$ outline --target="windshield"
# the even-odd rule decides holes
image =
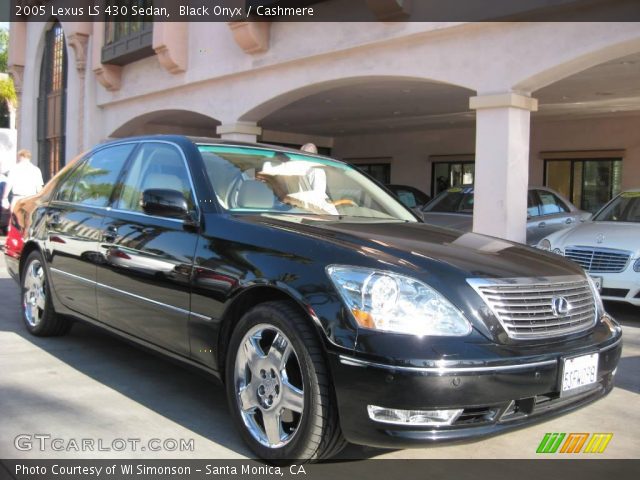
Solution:
[[[617,197],[604,207],[594,216],[593,221],[599,221],[628,222],[640,223],[640,192],[624,192]]]
[[[221,206],[231,212],[237,213],[248,212],[255,213],[312,215],[338,217],[357,217],[414,222],[418,221],[399,202],[356,169],[340,162],[329,159],[301,154],[251,147],[199,145],[209,180]]]
[[[474,204],[473,188],[467,187],[454,187],[443,192],[434,198],[424,209],[425,212],[465,213],[469,214],[473,213],[473,202]]]

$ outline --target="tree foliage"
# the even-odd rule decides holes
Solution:
[[[9,77],[0,79],[0,100],[15,105],[17,101],[17,97],[12,79]]]

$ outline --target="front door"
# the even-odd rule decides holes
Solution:
[[[134,154],[112,206],[102,226],[101,251],[106,261],[97,268],[98,289],[97,293],[99,317],[102,322],[142,339],[184,355],[189,355],[188,326],[190,303],[190,279],[198,234],[180,219],[158,217],[145,214],[141,206],[142,193],[148,189],[167,189],[180,191],[186,198],[195,215],[195,198],[186,161],[181,150],[173,144],[161,142],[143,142]]]

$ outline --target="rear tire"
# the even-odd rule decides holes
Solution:
[[[21,276],[22,317],[28,331],[35,336],[60,336],[66,334],[71,326],[71,321],[55,312],[51,297],[50,283],[42,254],[37,250],[30,253],[26,260]]]
[[[257,456],[274,463],[286,463],[293,460],[306,462],[319,460],[337,454],[346,444],[340,429],[335,398],[322,348],[310,323],[292,304],[281,300],[257,305],[243,316],[232,333],[226,360],[226,386],[228,402],[235,422],[244,440]]]

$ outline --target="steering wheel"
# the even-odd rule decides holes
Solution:
[[[343,198],[330,202],[335,206],[351,206],[358,207],[358,205],[354,200],[347,198]]]

